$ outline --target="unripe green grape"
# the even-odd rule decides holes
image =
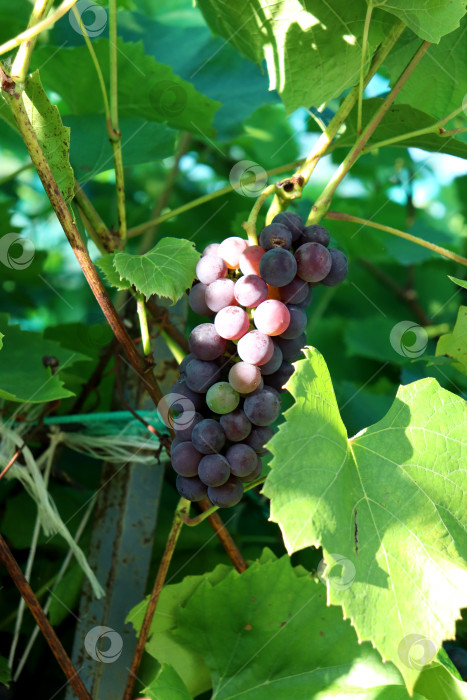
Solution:
[[[206,395],[206,402],[209,408],[214,412],[218,414],[226,414],[236,409],[239,403],[240,399],[239,393],[227,382],[218,382],[209,389]]]

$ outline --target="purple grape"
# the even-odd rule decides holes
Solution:
[[[272,437],[275,431],[269,426],[253,426],[249,436],[245,439],[245,443],[254,449],[258,455],[263,455],[268,454],[268,450],[264,446]]]
[[[280,398],[265,387],[263,390],[255,392],[245,399],[243,409],[247,417],[254,425],[263,426],[269,425],[275,421],[279,415],[281,406]]]
[[[273,374],[268,376],[267,379],[268,385],[274,388],[279,391],[283,391],[284,386],[292,375],[294,371],[293,365],[288,362],[284,361],[281,365],[279,369]]]
[[[210,312],[217,312],[228,306],[236,305],[235,295],[234,297],[235,282],[230,279],[217,279],[206,288],[205,298],[206,304]]]
[[[313,283],[319,282],[327,276],[331,268],[332,260],[330,253],[324,246],[319,243],[307,243],[300,246],[295,253],[295,257],[297,264],[297,275],[302,279],[308,282]]]
[[[176,437],[179,437],[183,441],[188,441],[191,439],[193,431],[196,425],[202,421],[204,417],[199,412],[188,412],[188,411],[178,416],[174,421],[173,426]]]
[[[295,305],[287,305],[290,315],[290,320],[287,328],[280,336],[281,338],[288,339],[292,339],[301,335],[305,330],[307,323],[307,317],[305,312],[299,307]],[[280,366],[278,365],[276,369]]]
[[[277,338],[276,341],[282,351],[284,361],[290,362],[299,359],[302,355],[301,350],[306,344],[306,336],[304,332],[301,335],[293,339],[289,339]]]
[[[276,287],[281,287],[290,283],[294,278],[297,273],[297,262],[292,253],[281,248],[275,248],[266,252],[260,261],[259,266],[260,276],[270,285]]]
[[[203,457],[199,463],[198,470],[198,475],[202,482],[208,486],[220,486],[228,480],[230,476],[230,467],[229,463],[225,457],[219,454],[210,454]]]
[[[281,212],[273,218],[272,223],[285,225],[291,232],[293,242],[297,241],[300,236],[303,232],[305,228],[305,226],[300,216],[293,212]]]
[[[237,348],[238,355],[245,362],[254,365],[262,365],[269,361],[273,355],[274,347],[273,343],[270,337],[256,329],[247,333],[238,341]]]
[[[235,299],[241,306],[253,308],[257,306],[268,298],[268,288],[266,283],[261,277],[251,274],[239,278],[235,284]]]
[[[210,500],[216,506],[223,508],[231,507],[239,503],[243,496],[243,486],[241,481],[237,477],[231,476],[227,482],[221,486],[215,487],[208,487],[207,493]]]
[[[194,354],[190,353],[185,356],[180,364],[179,368],[179,372],[182,374],[184,373],[189,362],[193,359],[195,359]]]
[[[202,257],[201,257],[196,266],[196,276],[202,284],[208,285],[218,279],[224,278],[227,276],[228,270],[226,263],[222,258],[215,255],[207,255]]]
[[[270,360],[266,363],[260,367],[261,374],[266,376],[271,374],[275,372],[280,366],[283,358],[281,349],[278,345],[274,343],[274,349],[273,354]]]
[[[207,488],[197,476],[189,478],[178,475],[176,479],[176,487],[178,492],[182,497],[192,501],[199,501],[206,497],[207,493]]]
[[[186,368],[186,383],[192,391],[199,393],[206,393],[210,387],[218,381],[220,377],[220,370],[218,366],[215,362],[208,362],[196,359],[192,359],[188,364]]]
[[[307,292],[305,299],[301,302],[295,302],[295,305],[302,309],[303,309],[307,308],[310,304],[312,300],[313,296],[313,287],[312,285],[308,285]]]
[[[221,416],[220,423],[227,439],[233,442],[239,442],[245,439],[250,433],[252,429],[251,423],[246,416],[242,409],[238,409],[230,413]]]
[[[197,314],[203,316],[209,316],[213,314],[212,310],[207,306],[206,301],[205,295],[208,288],[206,284],[200,283],[196,283],[191,289],[188,296],[188,302],[191,309]]]
[[[255,480],[261,476],[262,470],[262,463],[261,459],[259,455],[257,455],[257,465],[253,471],[249,475],[242,477],[240,477],[242,482],[245,483],[249,483]]]
[[[172,467],[179,475],[186,477],[192,477],[198,475],[198,467],[203,455],[197,451],[191,441],[186,441],[179,444],[174,449],[172,446],[171,457]]]
[[[269,225],[262,229],[259,238],[259,245],[266,251],[275,248],[279,248],[290,249],[292,242],[292,232],[285,226],[277,222]]]
[[[348,260],[344,253],[337,249],[330,248],[329,251],[332,259],[332,263],[330,271],[326,277],[320,283],[326,286],[335,286],[344,281],[348,274]]]
[[[243,443],[239,443],[229,447],[226,453],[226,459],[230,467],[230,471],[234,476],[243,477],[247,476],[255,470],[257,466],[257,453],[249,446]]]
[[[219,422],[213,419],[208,419],[203,420],[195,425],[191,437],[193,444],[197,450],[203,454],[213,454],[221,451],[225,443],[225,437],[224,432]]]
[[[327,248],[329,244],[330,240],[330,235],[328,231],[324,226],[318,225],[309,225],[311,226],[306,226],[301,236],[299,241],[299,245],[302,245],[306,243],[318,243],[322,245]]]
[[[198,411],[202,409],[204,405],[203,397],[191,390],[188,386],[185,379],[179,379],[171,388],[168,395],[166,395],[166,401],[167,411],[172,410],[178,412],[178,413],[186,411]]]
[[[176,447],[186,441],[183,440],[179,437],[175,437],[172,441],[170,446],[171,452],[172,453],[175,448]]]
[[[224,354],[226,341],[220,337],[215,328],[214,324],[210,323],[203,323],[194,328],[190,334],[188,342],[190,351],[194,354],[197,359],[208,361],[214,360]]]
[[[281,301],[287,304],[298,304],[306,299],[309,288],[307,282],[296,276],[290,283],[280,288]]]

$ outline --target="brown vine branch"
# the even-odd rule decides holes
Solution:
[[[77,696],[81,700],[92,700],[91,697],[46,616],[38,600],[6,543],[0,534],[0,558],[42,632],[45,639],[51,650]]]
[[[139,636],[137,644],[133,657],[124,693],[123,700],[131,700],[133,693],[133,689],[149,632],[160,594],[162,590],[176,545],[183,523],[182,516],[189,508],[189,501],[181,497],[176,509],[171,529],[168,537],[165,548],[149,599]]]
[[[241,573],[247,569],[247,565],[241,553],[218,513],[214,512],[207,518],[210,524],[230,559],[239,573]],[[198,502],[198,504],[204,512],[211,509],[211,504],[206,498]]]

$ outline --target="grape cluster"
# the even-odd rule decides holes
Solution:
[[[171,454],[172,465],[177,475],[176,484],[180,495],[192,501],[202,500],[206,495],[215,506],[228,507],[237,504],[243,496],[243,485],[260,477],[262,469],[261,456],[267,453],[264,447],[273,434],[271,426],[279,416],[281,405],[280,392],[293,372],[292,361],[299,358],[301,348],[305,345],[306,307],[311,303],[314,285],[334,286],[344,280],[348,271],[347,257],[337,249],[329,248],[329,232],[321,225],[306,226],[296,213],[281,212],[261,232],[258,245],[249,246],[242,238],[232,237],[206,247],[196,269],[197,280],[189,294],[189,305],[196,314],[212,318],[195,327],[189,337],[189,353],[180,365],[180,378],[171,389],[173,393],[184,397],[192,407],[190,418],[178,427],[176,422]]]

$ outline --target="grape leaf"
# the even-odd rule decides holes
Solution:
[[[458,29],[441,39],[440,44],[431,44],[423,58],[402,88],[396,99],[397,104],[409,104],[418,109],[439,119],[444,117],[462,107],[467,91],[467,73],[464,69],[465,57],[465,47],[467,36],[467,15],[462,20]],[[392,87],[420,45],[420,38],[410,32],[405,31],[383,65],[387,71]],[[465,126],[465,116],[460,114],[458,126]]]
[[[127,279],[122,279],[120,275],[114,267],[114,261],[115,253],[110,253],[103,256],[96,261],[96,265],[101,269],[104,274],[106,280],[110,285],[115,287],[120,291],[131,288],[131,284]]]
[[[403,104],[392,106],[388,111],[368,143],[368,148],[374,144],[384,140],[403,136],[409,132],[431,127],[437,120],[433,117],[409,105]],[[423,135],[412,137],[393,144],[393,146],[407,147],[411,146],[438,153],[446,153],[467,159],[467,144],[451,136],[444,137],[434,132]],[[358,135],[357,130],[357,107],[350,114],[347,120],[345,133],[335,143],[335,148],[342,146],[350,146],[355,143]],[[363,101],[363,124],[368,123],[382,104],[384,98],[372,98]]]
[[[464,288],[465,289],[467,289],[467,280],[464,280],[448,275],[449,279],[450,279],[456,284]]]
[[[42,86],[39,71],[36,71],[26,79],[23,95],[24,106],[32,126],[53,173],[62,194],[66,201],[70,200],[73,196],[74,188],[74,178],[69,159],[70,141],[70,130],[63,125],[58,108],[51,104]]]
[[[134,255],[122,252],[116,253],[114,257],[114,266],[119,275],[147,297],[153,294],[169,298],[174,302],[181,298],[187,288],[191,286],[195,275],[196,264],[201,256],[196,250],[193,242],[183,239],[163,238],[149,251],[143,255]]]
[[[301,568],[293,569],[289,558],[285,556],[280,559],[254,563],[241,575],[234,571],[217,583],[205,580],[178,611],[178,624],[173,637],[188,647],[196,647],[210,669],[212,677],[213,697],[219,700],[241,697],[247,700],[288,700],[292,697],[302,700],[318,697],[334,698],[340,697],[370,700],[383,697],[393,700],[408,700],[409,696],[399,673],[391,663],[383,664],[379,655],[369,643],[359,644],[354,631],[338,609],[326,605],[325,587]],[[413,697],[419,700],[424,696],[416,691]]]
[[[41,333],[21,330],[17,325],[8,326],[8,316],[0,313],[0,326],[4,332],[4,340],[0,358],[0,397],[12,401],[35,403],[40,403],[73,396],[73,392],[66,389],[59,376],[61,371],[68,369],[75,362],[90,359],[84,355],[64,349],[58,342],[44,339]],[[44,367],[42,358],[48,355],[56,357],[59,361],[56,375],[52,374],[50,368]]]
[[[11,679],[11,675],[10,670],[8,666],[8,661],[2,656],[0,656],[0,683],[8,687],[9,683]]]
[[[439,0],[390,0],[390,3],[386,0],[377,1],[372,4],[398,17],[415,33],[421,38],[431,42],[438,43],[442,36],[451,32],[457,28],[461,19],[465,13],[465,0],[457,0],[450,2],[439,2]]]
[[[457,319],[452,333],[445,334],[440,337],[436,349],[436,356],[446,355],[456,360],[454,366],[464,374],[467,374],[467,306],[460,306]]]
[[[213,117],[220,104],[197,91],[192,84],[176,76],[170,67],[145,54],[142,43],[123,42],[119,37],[118,42],[118,99],[120,116],[136,118],[165,123],[172,127],[193,132],[199,135],[200,131],[210,136],[215,134],[212,124]],[[95,69],[86,46],[61,49],[58,53],[55,47],[47,46],[36,49],[32,57],[41,66],[41,74],[44,84],[59,93],[74,115],[104,114],[104,106],[100,90],[96,89]],[[109,39],[100,38],[92,41],[105,81],[109,83]],[[137,134],[127,134],[126,140],[133,138]],[[81,70],[76,71],[77,64]],[[68,79],[73,74],[73,80]]]
[[[278,91],[289,113],[301,106],[322,105],[357,82],[360,68],[361,45],[367,7],[365,0],[315,0],[312,4],[294,0],[280,0],[272,4],[267,0],[243,0],[233,3],[227,3],[220,0],[199,0],[198,4],[213,32],[222,36],[246,56],[259,65],[266,59],[270,82],[270,88]],[[369,31],[368,44],[371,51],[375,49],[396,20],[388,14],[375,9]]]
[[[170,663],[183,680],[190,692],[195,696],[207,690],[211,687],[209,671],[197,649],[196,645],[190,648],[181,645],[177,639],[173,636],[172,631],[176,624],[176,613],[186,602],[206,577],[214,583],[218,582],[228,575],[231,569],[224,565],[218,565],[212,572],[202,576],[190,576],[185,578],[179,583],[165,586],[161,593],[145,647],[145,651],[162,663]],[[131,622],[137,632],[140,631],[148,603],[147,598],[132,609],[126,618],[126,622]]]
[[[164,664],[155,680],[143,691],[144,695],[153,700],[192,700],[192,696],[188,691],[185,684],[176,671],[171,665]]]
[[[424,639],[425,663],[430,661],[445,639],[455,637],[455,620],[466,603],[467,585],[467,514],[463,500],[467,484],[466,454],[462,441],[465,437],[466,409],[464,400],[441,388],[434,379],[424,379],[400,388],[392,406],[384,418],[349,441],[338,410],[330,377],[322,356],[314,348],[307,348],[288,385],[296,403],[285,413],[286,421],[267,445],[273,456],[263,493],[271,499],[271,519],[280,525],[288,552],[292,553],[307,546],[322,546],[327,564],[326,571],[343,568],[340,579],[327,578],[329,603],[342,605],[346,617],[350,617],[360,640],[371,640],[383,657],[398,666],[411,692],[422,666],[411,658],[417,640]]]

